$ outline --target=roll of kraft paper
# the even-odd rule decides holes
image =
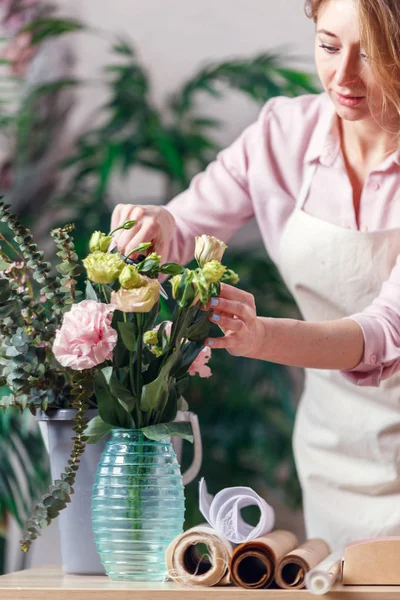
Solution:
[[[306,587],[313,595],[322,595],[328,593],[336,582],[340,579],[341,573],[341,567],[344,549],[332,553],[328,556],[307,573],[306,578]]]
[[[275,576],[275,581],[278,586],[284,589],[300,589],[305,587],[305,582],[306,574],[314,567],[329,555],[331,551],[327,543],[323,539],[315,538],[307,541],[296,549],[291,551],[279,561],[276,567]]]
[[[255,540],[241,544],[234,551],[231,558],[229,569],[232,582],[241,587],[249,589],[255,589],[266,588],[270,586],[274,579],[275,568],[278,562],[289,552],[298,546],[298,539],[294,534],[288,531],[281,530],[277,530]]]
[[[190,586],[201,585],[205,586],[226,585],[230,583],[229,570],[229,562],[233,550],[232,545],[208,525],[199,525],[188,530],[180,535],[168,546],[166,553],[166,560],[169,577],[176,582]],[[198,547],[199,543],[206,547],[205,552],[199,552]]]

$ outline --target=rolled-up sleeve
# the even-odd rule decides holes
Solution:
[[[172,200],[166,207],[175,219],[177,228],[169,247],[168,260],[184,263],[190,262],[194,254],[195,236],[205,234],[214,236],[226,242],[241,227],[254,216],[254,208],[249,185],[249,171],[257,153],[265,149],[265,139],[269,136],[270,102],[263,107],[256,122],[249,126],[234,143],[219,153],[215,161],[210,164],[205,171],[194,177],[188,189]]]
[[[357,385],[378,387],[381,381],[388,378],[394,373],[400,369],[400,254],[389,278],[382,286],[379,296],[367,307],[362,311],[346,317],[356,321],[361,327],[364,338],[364,353],[362,361],[355,367],[350,370],[341,371],[344,377]]]

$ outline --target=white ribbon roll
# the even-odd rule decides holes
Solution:
[[[238,544],[250,541],[267,534],[272,531],[275,523],[275,513],[273,508],[253,490],[248,487],[236,487],[226,488],[217,493],[214,497],[208,493],[204,478],[202,478],[199,485],[199,507],[201,512],[210,525],[226,539],[233,543]],[[260,519],[257,525],[254,527],[244,521],[241,515],[241,509],[253,505],[258,506],[260,513]]]

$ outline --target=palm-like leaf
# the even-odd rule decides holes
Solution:
[[[13,517],[22,529],[25,520],[29,514],[33,504],[40,499],[50,481],[50,472],[47,453],[38,427],[30,413],[19,413],[14,409],[8,409],[7,413],[0,412],[0,523],[5,523],[8,515]],[[0,547],[0,572],[4,572],[5,562],[6,538],[7,531],[5,527],[0,533],[2,540]],[[0,388],[0,394],[7,394],[7,388]]]

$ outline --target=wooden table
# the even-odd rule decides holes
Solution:
[[[46,567],[26,570],[5,575],[0,577],[0,600],[141,600],[203,600],[207,598],[215,600],[308,600],[317,598],[305,590],[297,591],[275,590],[258,590],[250,591],[235,587],[217,587],[211,588],[185,587],[172,583],[146,583],[114,582],[104,576],[80,576],[63,574],[59,567]],[[327,600],[400,600],[400,586],[348,586],[339,587],[327,595]]]

